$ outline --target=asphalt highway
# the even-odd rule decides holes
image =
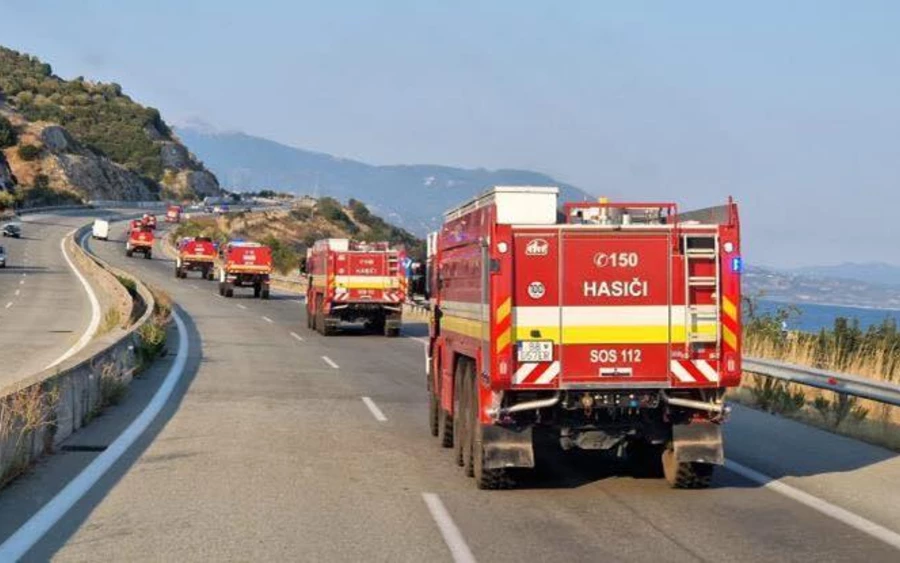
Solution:
[[[670,490],[662,480],[636,479],[603,455],[540,453],[538,469],[511,491],[478,491],[427,431],[422,324],[406,323],[403,338],[390,339],[353,330],[327,339],[307,329],[300,297],[279,293],[266,302],[238,289],[233,300],[219,297],[215,282],[174,278],[172,264],[158,248],[152,260],[124,257],[124,245],[113,240],[90,245],[100,256],[172,295],[190,326],[188,372],[167,417],[105,480],[29,553],[28,559],[86,560],[499,561],[898,561],[898,549],[833,517],[724,468],[718,472],[709,491]],[[778,478],[825,501],[897,532],[900,528],[897,486],[900,469],[896,454],[752,411],[738,408],[728,426],[727,458]],[[53,457],[0,496],[0,510],[33,505],[33,485],[70,465],[89,462],[93,453]],[[0,519],[0,541],[14,531]]]

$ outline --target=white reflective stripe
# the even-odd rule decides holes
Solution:
[[[698,360],[693,363],[705,377],[710,381],[714,382],[719,380],[719,374],[707,361],[703,360]]]
[[[560,372],[560,364],[557,360],[551,364],[543,374],[536,380],[535,384],[546,384],[552,382]]]
[[[679,381],[684,382],[695,382],[695,378],[677,361],[674,360],[670,362],[670,367],[673,374]]]
[[[536,363],[525,363],[520,365],[516,372],[514,376],[514,383],[518,384],[523,382],[534,370],[538,364]]]
[[[686,310],[684,306],[649,305],[645,306],[568,306],[564,307],[550,306],[541,307],[527,306],[518,306],[513,308],[513,323],[520,326],[557,326],[562,322],[563,326],[585,326],[589,327],[606,325],[627,326],[668,325],[670,317],[673,325],[684,325]]]

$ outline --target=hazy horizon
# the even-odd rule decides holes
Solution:
[[[436,4],[425,2],[298,4],[287,2],[200,2],[187,5],[166,0],[150,4],[107,4],[97,1],[50,6],[13,0],[0,0],[4,21],[2,44],[41,57],[60,75],[118,82],[139,102],[159,108],[167,120],[178,124],[195,117],[224,130],[240,131],[295,147],[376,164],[434,164],[472,168],[536,170],[593,193],[633,199],[674,199],[684,208],[713,205],[734,194],[741,206],[747,262],[780,267],[872,261],[900,264],[893,239],[898,235],[893,210],[900,202],[897,133],[900,122],[900,51],[895,31],[900,23],[900,4],[873,1],[850,8],[843,2],[761,2],[742,6],[708,2],[682,4],[573,2],[562,5],[514,2]]]

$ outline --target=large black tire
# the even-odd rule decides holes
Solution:
[[[152,259],[152,252],[150,251],[146,252],[145,251],[144,258],[147,259]]]
[[[493,490],[510,488],[514,483],[505,469],[486,469],[484,465],[483,434],[483,426],[478,416],[479,410],[477,380],[473,373],[469,381],[471,402],[472,407],[470,411],[471,421],[470,425],[472,458],[472,475],[475,479],[477,488],[483,490]]]
[[[267,301],[270,297],[270,291],[268,287],[266,287],[261,290],[261,298]]]
[[[232,298],[234,294],[234,290],[232,284],[226,282],[224,285],[224,294],[226,298]]]
[[[384,331],[385,336],[391,338],[400,336],[399,335],[400,331],[399,327],[392,327],[390,328],[386,328]]]
[[[462,448],[463,452],[463,465],[465,475],[469,477],[474,477],[474,461],[473,446],[474,440],[473,421],[477,411],[474,405],[475,399],[473,395],[475,391],[475,367],[474,362],[466,362],[466,367],[463,374],[463,381],[461,388],[463,395],[461,399],[462,407],[461,417],[466,421],[461,438],[463,442]]]
[[[438,438],[442,447],[447,448],[452,447],[454,442],[453,430],[454,428],[453,417],[442,407],[439,394],[438,405]]]
[[[681,489],[703,489],[708,488],[716,465],[704,463],[692,462],[676,462],[674,455],[674,450],[670,448],[666,448],[662,454],[662,464],[666,480],[672,488]]]
[[[255,284],[254,287],[254,298],[259,298],[261,294],[261,287],[259,284]]]
[[[428,419],[430,432],[433,437],[437,437],[439,433],[439,412],[440,406],[439,401],[433,390],[428,390],[429,400],[429,410]]]
[[[128,257],[132,257],[133,255],[133,250],[126,249],[126,256]]]
[[[453,434],[455,438],[454,443],[454,460],[457,465],[462,467],[464,463],[464,453],[465,420],[462,414],[464,411],[463,399],[465,382],[463,374],[465,369],[465,362],[461,360],[457,364],[454,374],[453,415]]]
[[[225,284],[222,282],[220,282],[219,285],[219,295],[224,297],[225,293]]]

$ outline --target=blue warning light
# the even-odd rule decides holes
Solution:
[[[731,267],[733,272],[738,274],[742,273],[743,269],[743,263],[741,257],[733,257],[731,261]]]

